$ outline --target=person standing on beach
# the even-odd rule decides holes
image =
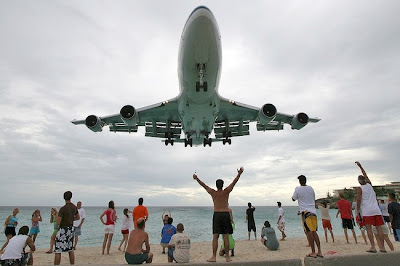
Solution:
[[[367,231],[368,238],[370,242],[371,248],[366,252],[372,253],[376,253],[373,231],[372,230],[372,226],[376,227],[379,238],[380,239],[376,241],[382,253],[386,253],[383,241],[384,239],[384,235],[381,226],[384,225],[384,221],[376,199],[376,194],[371,184],[371,182],[361,164],[358,161],[354,162],[358,165],[363,175],[358,175],[358,181],[360,185],[357,190],[357,214],[364,223],[366,227]],[[362,210],[362,218],[360,212],[360,207]]]
[[[83,210],[81,201],[79,201],[77,202],[77,206],[78,212],[80,217],[79,220],[74,221],[73,226],[74,224],[74,231],[75,237],[74,250],[76,250],[76,247],[78,242],[78,238],[81,234],[81,228],[84,222],[86,217],[86,213],[84,209]]]
[[[31,222],[32,220],[32,225],[30,231],[30,235],[32,236],[32,240],[34,244],[36,239],[36,238],[38,234],[40,231],[39,226],[39,222],[42,222],[42,218],[40,212],[41,211],[37,209],[37,211],[36,209],[32,215]]]
[[[19,209],[17,208],[15,208],[12,215],[9,215],[4,224],[5,226],[5,230],[4,232],[6,236],[7,240],[0,250],[1,253],[7,245],[9,241],[12,237],[16,235],[16,228],[18,224],[18,218],[15,216],[19,213]]]
[[[140,204],[134,208],[132,212],[132,216],[134,224],[134,227],[137,228],[137,220],[140,218],[144,218],[146,222],[148,220],[149,214],[147,208],[148,207],[143,206],[143,198],[139,198],[138,200],[138,204]]]
[[[152,261],[153,255],[150,251],[149,236],[144,230],[145,224],[145,219],[140,217],[137,221],[137,227],[131,232],[129,237],[128,244],[125,254],[125,258],[128,264],[141,264],[145,262],[150,264]],[[145,244],[146,249],[141,248]]]
[[[176,234],[176,230],[175,226],[172,225],[173,219],[172,217],[169,217],[166,225],[164,225],[161,231],[161,238],[160,245],[161,245],[163,249],[162,253],[165,254],[165,248],[167,248],[172,236],[175,234]]]
[[[317,233],[317,220],[315,204],[315,193],[312,187],[306,185],[306,178],[303,174],[297,177],[301,186],[296,187],[295,191],[292,197],[293,202],[294,201],[298,200],[298,204],[302,215],[303,225],[306,231],[308,241],[311,248],[311,253],[306,256],[309,257],[323,257],[321,250],[319,237]],[[315,252],[315,244],[317,247],[318,253]]]
[[[393,193],[389,193],[388,198],[389,203],[388,206],[388,211],[393,232],[395,241],[396,241],[400,242],[400,204],[396,201],[395,194]]]
[[[53,229],[54,229],[50,239],[50,249],[45,253],[50,254],[53,252],[53,248],[55,243],[55,238],[58,232],[58,228],[57,224],[56,219],[58,213],[56,208],[54,206],[52,209],[51,207],[50,223],[53,224]]]
[[[249,202],[248,204],[248,208],[246,211],[246,219],[248,227],[248,240],[250,240],[251,229],[252,231],[253,229],[255,240],[257,240],[256,231],[256,226],[254,218],[254,212],[256,208]]]
[[[390,233],[392,233],[391,225],[388,210],[388,203],[384,203],[386,202],[384,200],[380,200],[379,205],[380,208],[382,213],[383,218],[388,227]]]
[[[126,247],[128,242],[129,232],[130,227],[132,218],[131,211],[129,211],[127,207],[123,210],[122,223],[121,228],[121,232],[123,236],[123,238],[120,243],[118,250],[121,251],[121,247],[123,243],[125,243],[124,246],[123,251],[126,251]]]
[[[224,189],[223,188],[224,181],[220,179],[216,180],[216,184],[217,190],[212,189],[199,179],[196,174],[193,174],[193,179],[197,181],[211,196],[214,204],[213,225],[213,239],[212,244],[213,254],[211,258],[206,261],[210,262],[216,262],[216,255],[218,247],[218,239],[220,234],[224,236],[226,263],[231,261],[229,254],[229,240],[228,236],[233,233],[233,230],[230,217],[229,210],[229,195],[235,185],[238,181],[240,177],[244,170],[242,166],[238,171],[238,173],[236,177],[230,185]]]
[[[277,202],[278,206],[278,217],[277,226],[280,231],[281,231],[282,235],[281,241],[284,241],[286,237],[286,235],[284,231],[285,229],[285,221],[284,212],[281,206],[281,202]]]
[[[117,217],[115,209],[114,201],[110,201],[108,205],[108,209],[107,209],[101,214],[100,218],[101,222],[105,225],[104,230],[104,234],[105,232],[102,248],[102,255],[104,255],[104,252],[107,244],[107,256],[109,253],[110,249],[114,232],[115,232],[115,222],[117,219]],[[106,222],[104,222],[103,217],[106,216]]]
[[[331,218],[329,213],[330,205],[325,201],[323,201],[322,204],[319,204],[317,205],[320,210],[321,213],[322,223],[324,231],[326,242],[328,242],[327,230],[328,231],[329,229],[333,242],[335,242],[334,239],[333,230],[332,232]]]
[[[351,230],[356,243],[358,243],[357,240],[356,234],[354,230],[353,222],[354,220],[352,212],[352,207],[350,202],[346,200],[344,195],[341,191],[339,194],[340,199],[337,203],[338,210],[336,216],[337,219],[339,214],[341,215],[342,223],[342,227],[344,231],[345,236],[347,243],[349,243],[347,229]]]
[[[73,246],[74,238],[74,232],[73,221],[79,219],[79,214],[77,208],[72,202],[71,204],[72,192],[67,190],[64,194],[65,205],[60,209],[56,218],[56,222],[59,229],[55,239],[55,254],[54,265],[59,265],[61,261],[61,252],[68,252],[69,260],[71,265],[75,263],[75,259]]]

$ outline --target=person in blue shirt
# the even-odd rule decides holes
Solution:
[[[160,243],[163,248],[163,249],[162,253],[165,254],[165,248],[167,248],[172,236],[175,234],[176,234],[176,230],[175,226],[172,225],[173,219],[174,218],[170,217],[169,216],[168,221],[166,225],[165,224],[161,231],[161,241]]]

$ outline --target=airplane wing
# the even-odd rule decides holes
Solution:
[[[179,138],[181,133],[182,128],[178,112],[178,105],[177,98],[173,99],[140,108],[136,110],[133,106],[129,105],[124,106],[118,114],[100,117],[94,115],[90,115],[84,120],[74,120],[70,122],[76,125],[85,124],[89,129],[95,132],[100,132],[104,126],[109,126],[110,131],[117,132],[137,132],[139,126],[145,126],[145,136],[152,137],[167,138]],[[166,136],[166,132],[171,132],[169,136]]]
[[[309,118],[307,114],[303,113],[299,113],[295,115],[289,115],[277,112],[275,106],[271,104],[266,104],[260,108],[248,105],[221,97],[219,114],[214,125],[214,130],[216,139],[224,139],[231,137],[249,135],[249,122],[257,121],[257,131],[276,130],[282,130],[285,124],[291,125],[291,128],[299,130],[309,123],[315,123],[321,120],[318,118]]]

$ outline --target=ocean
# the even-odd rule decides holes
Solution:
[[[156,244],[160,242],[160,235],[163,224],[161,218],[162,212],[170,210],[173,220],[173,225],[180,223],[184,224],[186,234],[188,234],[193,242],[204,242],[212,240],[212,223],[213,207],[147,207],[149,212],[149,219],[146,224],[146,231],[148,232],[151,244]],[[101,246],[104,237],[103,226],[99,218],[106,207],[92,207],[82,206],[86,211],[86,218],[82,228],[82,234],[79,238],[78,246]],[[18,207],[20,211],[17,216],[18,220],[17,233],[20,226],[26,225],[31,227],[31,216],[35,209],[40,209],[43,221],[40,224],[40,231],[35,243],[37,248],[49,248],[50,238],[53,231],[53,227],[50,223],[50,211],[51,207]],[[285,213],[286,225],[285,232],[288,238],[295,237],[304,237],[304,233],[301,225],[300,216],[297,215],[298,207],[296,206],[283,207]],[[278,237],[282,236],[276,227],[278,207],[266,206],[256,207],[254,214],[257,230],[257,238],[259,239],[262,226],[265,220],[269,220],[272,227],[274,227]],[[247,206],[231,206],[236,227],[233,235],[235,240],[245,240],[248,236],[245,218]],[[341,218],[335,218],[337,210],[331,208],[330,213],[334,235],[344,235],[341,225]],[[3,223],[12,212],[15,207],[0,207],[0,222]],[[121,223],[119,218],[116,224],[116,231],[113,238],[113,246],[119,245],[122,238],[120,231]],[[322,241],[324,237],[321,220],[319,216],[319,235]],[[118,217],[122,217],[124,207],[116,207]],[[3,232],[0,238],[1,245],[7,240]],[[355,228],[357,235],[359,235],[359,229]],[[254,236],[252,231],[251,237],[253,240]],[[132,210],[132,205],[127,209]],[[316,214],[320,215],[318,209]]]

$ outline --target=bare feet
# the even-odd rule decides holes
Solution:
[[[208,262],[216,262],[216,257],[211,257],[211,258],[206,261]]]
[[[52,250],[48,250],[46,253],[47,254],[51,254],[52,252]]]
[[[226,257],[226,262],[231,262],[232,261],[229,256],[229,258],[227,257]]]

